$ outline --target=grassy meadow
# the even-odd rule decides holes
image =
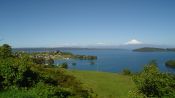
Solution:
[[[70,70],[72,71],[68,71],[68,73],[73,75],[79,79],[83,84],[84,82],[84,86],[87,86],[92,88],[94,92],[98,94],[98,98],[128,98],[128,95],[127,95],[129,91],[134,89],[135,87],[135,85],[130,76],[127,76],[115,73],[100,72],[92,71],[84,71],[74,70]]]

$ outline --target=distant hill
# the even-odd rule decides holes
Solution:
[[[174,51],[175,53],[175,48],[167,48],[167,51]]]
[[[142,48],[135,49],[132,51],[141,52],[165,52],[174,51],[175,53],[175,48],[165,48],[167,49],[163,48],[159,48],[149,47],[146,47]]]

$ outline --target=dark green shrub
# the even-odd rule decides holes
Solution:
[[[61,88],[62,87],[58,87],[46,84],[42,82],[38,82],[35,86],[36,87],[34,87],[30,90],[28,91],[35,94],[38,96],[45,98],[59,98],[57,97],[62,98],[68,98],[68,96],[72,96],[71,91],[72,90]]]
[[[38,75],[36,72],[34,72],[31,70],[29,65],[31,65],[30,61],[26,58],[14,59],[16,58],[9,58],[7,59],[1,59],[0,62],[0,73],[2,77],[3,81],[2,83],[4,87],[8,88],[10,86],[14,85],[22,87],[31,87],[37,80],[39,76]]]
[[[133,79],[136,85],[137,85],[138,91],[139,93],[143,94],[148,97],[150,98],[151,97],[159,97],[157,98],[169,97],[173,98],[173,95],[175,98],[175,83],[174,76],[169,74],[160,72],[156,64],[157,63],[150,63],[149,65],[145,66],[144,70],[140,73],[136,75],[134,75]]]
[[[128,69],[124,69],[122,72],[123,75],[131,75],[132,74],[130,70]]]

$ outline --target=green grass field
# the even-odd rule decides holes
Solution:
[[[93,89],[95,93],[99,94],[98,95],[98,98],[128,98],[128,93],[129,91],[134,89],[135,87],[135,85],[132,80],[130,76],[127,76],[115,73],[100,72],[90,71],[83,71],[73,70],[69,72],[72,74],[84,83],[84,85],[89,87]]]
[[[127,76],[115,73],[100,72],[90,71],[86,71],[72,70],[68,70],[70,71],[65,71],[69,74],[73,75],[83,83],[85,87],[87,87],[92,88],[94,92],[98,95],[98,98],[128,98],[128,93],[129,91],[134,89],[135,87],[135,86],[130,76]],[[0,98],[42,98],[37,95],[36,95],[34,91],[29,91],[13,90],[10,90],[6,91],[0,92]]]

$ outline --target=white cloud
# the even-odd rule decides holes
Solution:
[[[105,43],[99,42],[100,43],[95,43],[98,45],[105,45]]]
[[[129,41],[124,44],[130,45],[133,45],[142,44],[142,42],[135,39],[133,39]]]

